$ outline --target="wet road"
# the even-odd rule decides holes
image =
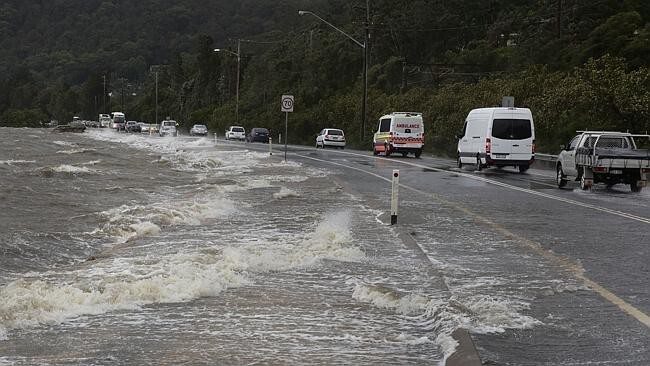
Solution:
[[[53,135],[45,130],[2,129],[0,164],[3,188],[0,228],[0,364],[398,364],[438,364],[457,347],[450,333],[457,328],[469,329],[484,364],[513,365],[650,365],[648,263],[650,194],[630,194],[627,189],[557,190],[552,172],[532,169],[524,175],[508,169],[477,172],[455,169],[452,161],[428,157],[383,159],[366,152],[290,147],[288,164],[277,150],[269,157],[268,146],[183,137],[176,139],[92,131],[83,135]],[[391,170],[400,169],[400,213],[397,227],[388,226]]]
[[[635,195],[627,186],[619,185],[609,189],[600,186],[584,192],[575,183],[562,190],[556,188],[553,171],[533,169],[522,175],[514,169],[488,169],[481,172],[457,168],[452,160],[427,157],[420,159],[396,157],[372,157],[369,152],[292,148],[290,159],[319,166],[335,166],[341,182],[380,210],[388,211],[390,207],[390,183],[377,177],[390,178],[392,169],[399,169],[401,186],[399,226],[414,238],[434,268],[442,273],[452,298],[461,300],[467,297],[485,296],[486,302],[480,306],[489,306],[492,299],[505,299],[530,317],[528,327],[494,331],[467,323],[484,363],[517,365],[650,364],[650,289],[648,285],[650,277],[650,190]]]

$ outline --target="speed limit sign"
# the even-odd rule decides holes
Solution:
[[[281,104],[281,111],[284,112],[293,112],[294,108],[294,96],[292,95],[282,95]]]

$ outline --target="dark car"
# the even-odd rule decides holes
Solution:
[[[246,137],[246,141],[249,142],[261,142],[268,143],[269,137],[269,133],[268,129],[264,128],[252,128],[249,133]]]
[[[128,121],[127,123],[126,121],[125,128],[124,126],[126,132],[135,132],[139,133],[142,132],[141,126],[135,121]]]

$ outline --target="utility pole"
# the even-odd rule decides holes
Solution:
[[[558,0],[558,4],[556,18],[557,31],[557,35],[558,39],[560,39],[562,34],[562,30],[561,26],[562,20],[562,0]]]
[[[106,106],[106,76],[104,73],[103,78],[103,113],[107,113]]]
[[[236,91],[236,123],[238,126],[239,122],[239,96],[240,78],[240,74],[241,52],[241,48],[240,50],[241,43],[241,39],[237,39],[237,70]]]
[[[369,54],[369,43],[370,35],[369,31],[370,21],[369,0],[366,0],[366,19],[364,25],[364,45],[363,50],[364,54],[363,61],[364,59],[363,70],[363,93],[362,108],[361,131],[361,138],[363,142],[365,139],[365,130],[367,109],[368,87],[368,76]]]
[[[155,108],[155,119],[154,123],[157,124],[159,123],[158,116],[158,71],[156,68],[155,73],[155,99],[156,103]]]

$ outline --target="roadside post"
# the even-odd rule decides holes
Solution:
[[[273,156],[271,155],[273,155],[272,148],[272,138],[273,137],[269,136],[269,155]]]
[[[217,143],[217,134],[215,131],[214,136],[214,142],[216,146]]]
[[[287,160],[287,153],[288,131],[288,114],[294,111],[294,95],[282,95],[281,104],[281,111],[285,113],[285,142],[284,157],[285,163]]]
[[[392,184],[391,207],[391,225],[397,224],[398,209],[399,177],[399,170],[393,170],[392,177]]]

